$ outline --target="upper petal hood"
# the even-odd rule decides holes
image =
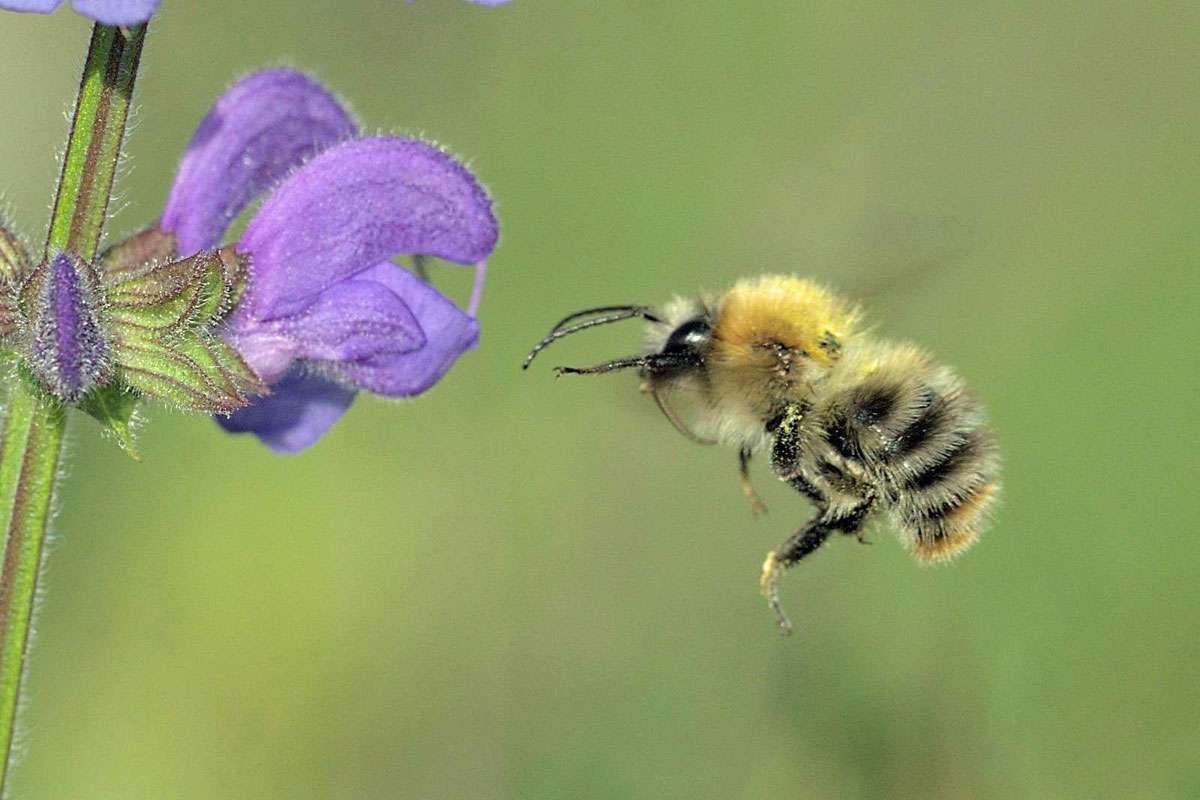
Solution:
[[[484,260],[494,248],[499,233],[489,197],[466,168],[449,155],[421,141],[380,136],[346,142],[326,150],[289,177],[260,208],[239,243],[238,250],[251,256],[252,278],[242,308],[259,321],[294,314],[306,307],[326,288],[397,254],[426,254],[470,265]]]
[[[176,235],[179,253],[187,255],[218,244],[229,224],[255,197],[280,180],[315,153],[355,134],[357,127],[350,115],[326,89],[305,75],[285,68],[255,73],[237,82],[218,99],[196,131],[180,164],[159,227]]]

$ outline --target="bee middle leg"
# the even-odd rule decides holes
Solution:
[[[739,452],[739,464],[740,484],[743,492],[751,504],[752,511],[755,515],[766,514],[767,507],[753,487],[749,474],[749,464],[753,452],[743,447]]]

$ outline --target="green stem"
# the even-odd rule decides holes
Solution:
[[[0,439],[0,524],[4,532],[3,558],[0,562],[0,795],[5,792],[14,758],[13,743],[15,722],[26,665],[38,581],[65,430],[66,410],[19,374],[13,378]],[[46,258],[67,250],[88,261],[95,260],[109,203],[145,33],[145,25],[127,29],[95,25],[77,100],[45,249]]]
[[[145,26],[128,29],[96,25],[93,32],[79,92],[46,245],[45,258],[63,251],[73,252],[88,262],[93,260],[97,251],[111,193],[145,33]]]
[[[4,785],[12,760],[12,742],[21,681],[26,654],[47,523],[62,444],[65,416],[62,409],[42,400],[19,377],[11,389],[0,449],[0,501],[7,512],[4,556],[0,573],[0,669],[0,743],[3,747],[0,769],[0,786]]]

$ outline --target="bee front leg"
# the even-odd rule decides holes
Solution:
[[[767,507],[758,495],[751,482],[749,474],[749,464],[753,453],[745,447],[739,450],[739,464],[740,484],[743,492],[751,504],[752,511],[756,516],[767,513]]]
[[[769,552],[764,563],[760,583],[760,589],[770,608],[775,614],[782,633],[786,635],[792,632],[792,624],[783,610],[779,597],[778,583],[784,571],[817,549],[832,534],[832,529],[818,517],[812,520],[789,538],[777,549]]]

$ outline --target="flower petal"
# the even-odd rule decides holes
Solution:
[[[0,0],[0,9],[23,12],[49,13],[56,9],[62,0]]]
[[[354,390],[296,368],[272,388],[272,394],[255,400],[252,405],[238,410],[228,417],[216,417],[218,423],[227,431],[233,433],[253,433],[272,450],[283,453],[294,453],[304,449],[316,442],[350,406],[356,394]]]
[[[426,391],[447,372],[459,355],[478,344],[479,322],[464,313],[451,301],[430,285],[406,270],[387,261],[363,273],[360,278],[383,284],[402,299],[420,325],[425,337],[425,346],[402,353],[384,353],[330,368],[363,389],[389,396],[411,396]]]
[[[317,301],[299,314],[280,322],[283,329],[300,343],[299,355],[303,359],[337,361],[362,359],[382,354],[401,353],[421,348],[426,342],[420,324],[402,300],[382,284],[369,280],[350,280],[336,285],[323,292]]]
[[[277,182],[306,159],[334,143],[356,134],[356,123],[329,92],[309,77],[288,69],[276,69],[255,73],[237,82],[219,98],[196,130],[181,163],[160,223],[161,229],[176,233],[179,253],[188,254],[217,245],[226,228],[256,196]]]
[[[148,21],[158,8],[160,0],[73,0],[73,6],[77,13],[84,15],[102,24],[126,26],[140,24]]]
[[[265,202],[247,228],[237,249],[252,256],[253,277],[244,302],[253,316],[261,320],[297,313],[328,287],[397,254],[418,253],[471,264],[484,260],[493,250],[499,233],[489,198],[466,168],[452,157],[420,141],[381,136],[346,142],[326,150],[287,179]]]
[[[324,291],[313,304],[298,314],[262,323],[238,314],[231,322],[228,338],[259,377],[267,383],[277,380],[295,359],[337,362],[369,359],[376,356],[398,354],[421,348],[427,343],[420,324],[403,300],[387,286],[371,280],[357,279],[337,284]]]

